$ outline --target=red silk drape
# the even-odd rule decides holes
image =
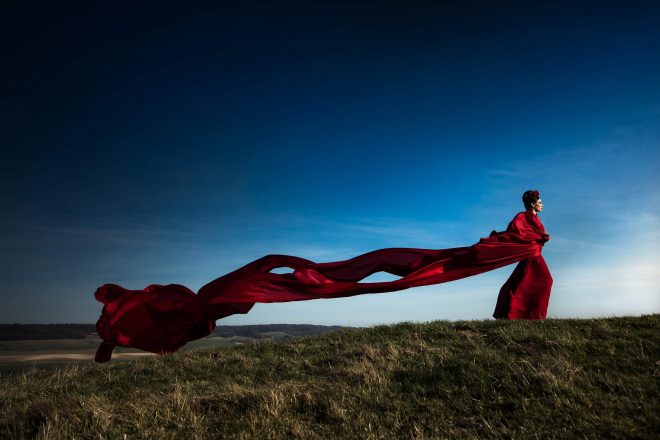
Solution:
[[[114,284],[105,284],[95,291],[95,298],[104,304],[102,314],[97,323],[97,331],[103,341],[96,354],[96,361],[103,362],[109,360],[114,346],[133,347],[159,354],[174,352],[190,341],[208,335],[215,327],[215,320],[237,313],[247,313],[255,303],[281,302],[344,297],[369,293],[391,292],[412,287],[442,283],[478,274],[541,255],[541,247],[547,239],[544,230],[539,230],[526,213],[520,213],[505,232],[495,233],[471,246],[439,250],[408,248],[389,248],[377,250],[344,261],[317,263],[299,257],[283,255],[267,255],[211,282],[201,288],[197,294],[180,284],[151,285],[141,290],[129,290]],[[362,279],[381,270],[402,277],[394,281],[359,283]],[[269,271],[280,266],[293,269],[293,273],[277,274]],[[516,228],[512,227],[519,215],[523,216]]]

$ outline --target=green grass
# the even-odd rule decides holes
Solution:
[[[35,369],[0,375],[0,438],[179,438],[657,438],[660,428],[658,389],[660,369],[660,314],[638,317],[578,320],[433,322],[422,324],[406,323],[362,329],[347,329],[326,335],[281,342],[266,342],[214,350],[198,349],[168,356],[105,364],[79,363],[56,369]]]

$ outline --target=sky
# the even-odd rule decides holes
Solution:
[[[108,282],[139,290],[150,284],[182,284],[195,289],[266,254],[289,254],[320,262],[342,260],[385,247],[445,248],[471,245],[494,230],[503,231],[516,213],[524,209],[520,198],[527,189],[539,189],[545,207],[540,216],[551,238],[542,251],[554,279],[548,318],[603,317],[660,313],[660,4],[656,2],[506,1],[269,1],[208,2],[3,2],[0,13],[0,195],[0,323],[94,323],[103,306],[92,298],[97,287]],[[218,325],[285,323],[366,326],[407,321],[491,319],[499,289],[514,268],[510,266],[450,283],[348,298],[256,305],[249,314],[223,318]],[[384,281],[397,278],[380,272],[363,281]]]

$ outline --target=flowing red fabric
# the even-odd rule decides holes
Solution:
[[[412,287],[442,283],[478,274],[520,261],[541,258],[541,248],[548,238],[538,217],[530,211],[517,215],[505,232],[493,232],[472,246],[438,250],[410,248],[389,248],[377,250],[344,261],[317,263],[299,257],[284,255],[267,255],[211,282],[201,288],[197,294],[180,284],[151,285],[141,290],[128,290],[114,284],[106,284],[96,289],[95,298],[105,305],[97,324],[97,332],[103,340],[94,358],[99,362],[109,361],[114,346],[133,347],[159,354],[174,352],[190,341],[210,334],[215,327],[215,320],[234,314],[249,312],[255,303],[282,302],[345,297],[362,294],[396,291]],[[380,271],[387,272],[402,277],[394,281],[359,283],[363,278]],[[509,297],[516,297],[515,293],[531,285],[532,270],[522,271],[521,280],[513,283]],[[276,274],[269,271],[280,266],[293,269],[292,273]],[[509,310],[518,310],[522,303],[509,300]],[[517,312],[506,312],[515,319]],[[543,309],[541,300],[537,309]]]

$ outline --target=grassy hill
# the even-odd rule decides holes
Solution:
[[[587,438],[656,438],[660,431],[659,398],[660,362],[660,314],[640,317],[534,322],[483,321],[410,323],[364,329],[345,329],[329,334],[281,342],[267,342],[216,350],[195,350],[167,356],[98,365],[84,363],[56,369],[34,369],[0,375],[0,437],[5,438],[141,438]]]

